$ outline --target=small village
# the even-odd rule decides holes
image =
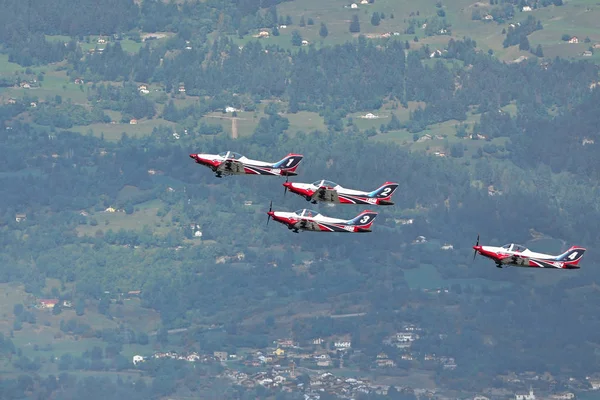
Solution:
[[[260,386],[277,391],[304,393],[304,400],[318,400],[321,393],[326,392],[344,399],[355,399],[359,393],[386,395],[391,385],[378,383],[378,378],[365,377],[372,373],[360,371],[355,360],[363,354],[362,350],[353,349],[349,336],[334,336],[326,338],[316,338],[301,344],[291,339],[277,339],[266,349],[246,349],[238,354],[230,354],[224,351],[214,351],[211,355],[194,352],[183,354],[175,352],[158,352],[148,357],[137,355],[133,357],[133,364],[139,367],[144,361],[169,358],[187,362],[220,363],[224,368],[219,377],[229,379],[233,384],[249,388]],[[570,378],[565,382],[560,382],[549,373],[541,374],[527,372],[514,372],[496,377],[503,383],[502,388],[488,388],[470,398],[478,400],[505,399],[528,400],[544,399],[553,400],[567,400],[577,398],[573,392],[600,390],[600,375],[591,375],[583,379]],[[412,344],[420,339],[425,332],[418,326],[406,323],[403,330],[383,339],[382,344],[394,350],[399,359],[390,357],[386,352],[381,352],[368,361],[370,372],[379,371],[376,376],[386,376],[402,362],[412,366],[435,365],[445,370],[453,370],[459,367],[453,357],[433,354],[421,354],[411,351]],[[414,387],[407,385],[393,385],[400,393],[411,394],[420,399],[456,399],[452,393],[439,389]],[[542,388],[544,394],[534,394],[533,385]],[[555,391],[556,387],[567,388],[572,391]],[[443,334],[439,334],[440,340],[447,337]]]

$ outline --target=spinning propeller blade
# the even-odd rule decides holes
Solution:
[[[284,186],[284,196],[285,196],[288,190],[288,187],[286,186]],[[286,175],[286,183],[290,182],[289,181],[289,175]]]
[[[267,227],[268,225],[268,224],[271,218],[271,214],[270,214],[272,211],[272,200],[270,203],[268,218],[267,221]]]
[[[480,237],[478,233],[476,244],[475,246],[479,246],[479,241]],[[477,250],[474,250],[474,254],[472,262],[474,261],[477,254]]]

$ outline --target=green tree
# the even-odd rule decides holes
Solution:
[[[107,315],[109,311],[110,305],[110,300],[108,296],[109,295],[104,295],[100,300],[98,304],[98,313],[105,315]]]
[[[328,30],[326,25],[324,24],[326,23],[321,23],[320,27],[319,34],[322,38],[326,38],[328,35]]]
[[[132,203],[130,202],[129,202],[125,205],[124,209],[125,213],[129,215],[134,213],[134,207]]]
[[[18,303],[20,304],[15,304],[13,308],[13,314],[17,317],[18,317],[23,313],[24,309],[24,308],[23,304]]]
[[[374,26],[379,26],[380,24],[380,20],[381,20],[380,16],[378,12],[374,12],[371,19],[371,24]]]
[[[352,19],[349,26],[349,31],[352,33],[359,33],[360,31],[360,24],[358,14],[357,16],[356,14],[352,16]]]
[[[302,37],[299,32],[300,31],[294,30],[292,33],[292,39],[291,37],[292,45],[295,46],[301,46],[302,44]]]
[[[301,27],[305,27],[306,23],[305,22],[304,16],[301,16],[299,23],[300,28]]]
[[[144,332],[139,332],[137,335],[137,340],[138,344],[142,345],[146,345],[149,343],[149,339],[147,334]]]
[[[519,50],[523,50],[526,51],[530,49],[530,45],[528,39],[526,35],[522,35],[520,39],[519,46]]]
[[[84,315],[85,311],[85,302],[84,300],[80,298],[81,299],[76,300],[75,305],[75,311],[77,316],[81,316]]]
[[[168,331],[166,327],[162,327],[158,329],[156,336],[157,342],[163,346],[163,347],[168,345],[169,341],[168,336]]]

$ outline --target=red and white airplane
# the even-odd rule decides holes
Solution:
[[[399,185],[392,182],[386,182],[379,188],[371,192],[362,191],[345,188],[331,181],[325,180],[319,180],[312,183],[295,183],[287,181],[284,184],[286,193],[289,188],[290,191],[303,197],[314,204],[320,201],[325,202],[345,204],[360,204],[383,205],[395,205],[391,200],[393,194]]]
[[[284,158],[277,162],[268,162],[253,160],[232,151],[228,151],[217,154],[190,154],[190,157],[196,161],[196,163],[209,167],[215,172],[216,176],[220,178],[224,175],[245,175],[243,174],[258,175],[292,176],[297,175],[296,170],[303,157],[302,155],[290,153]]]
[[[579,262],[583,256],[586,249],[578,246],[573,246],[564,253],[557,256],[533,252],[521,245],[515,244],[507,244],[501,247],[483,246],[479,246],[479,236],[478,236],[476,245],[473,246],[474,252],[473,260],[478,253],[493,260],[498,268],[503,268],[503,265],[508,266],[543,268],[568,269],[579,269]]]
[[[339,232],[360,233],[371,232],[371,226],[378,213],[366,210],[349,220],[328,217],[324,216],[317,211],[306,209],[302,209],[292,212],[272,211],[271,205],[268,214],[267,226],[271,217],[277,222],[284,224],[291,230],[296,233],[300,230],[320,232]]]

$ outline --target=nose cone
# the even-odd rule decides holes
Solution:
[[[477,251],[480,251],[482,247],[483,246],[475,245],[477,246],[473,246],[473,249]]]
[[[193,159],[197,159],[197,154],[190,154],[189,157]]]
[[[268,215],[272,217],[274,216],[275,212],[274,211],[270,211],[266,213],[268,214]]]
[[[290,188],[291,188],[293,184],[290,182],[286,182],[282,184],[284,185],[282,186],[284,186],[289,189]]]

